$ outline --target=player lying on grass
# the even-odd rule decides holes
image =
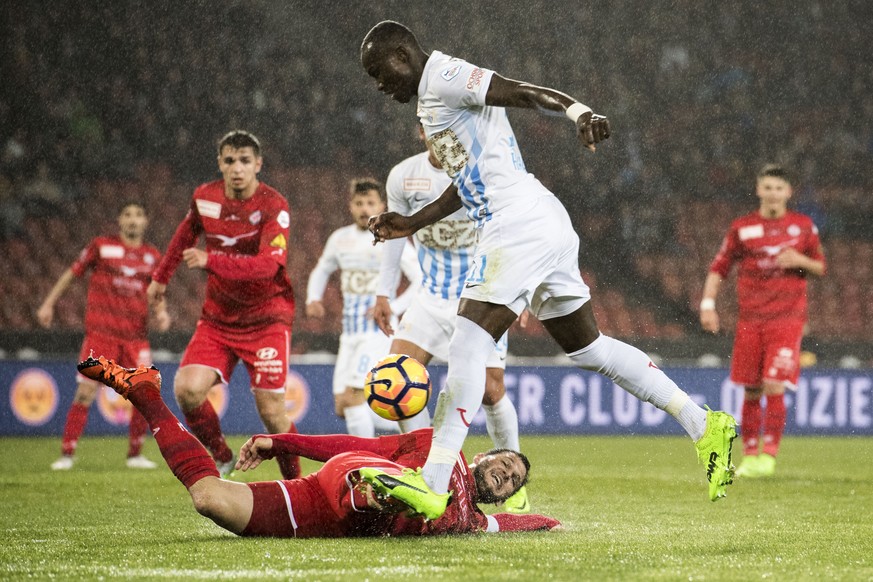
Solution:
[[[124,368],[102,357],[83,360],[77,367],[84,376],[106,384],[132,403],[148,422],[167,465],[188,490],[197,511],[225,529],[242,536],[309,537],[347,537],[393,535],[429,535],[480,532],[549,530],[561,525],[555,520],[541,515],[483,514],[476,503],[501,503],[527,482],[529,464],[522,454],[504,449],[477,455],[469,467],[461,453],[450,481],[454,494],[443,516],[433,521],[407,514],[408,507],[395,499],[377,493],[362,477],[366,475],[389,488],[403,488],[390,481],[426,461],[433,432],[428,428],[401,435],[367,438],[343,435],[311,436],[295,434],[255,435],[242,446],[236,468],[245,471],[278,454],[295,454],[325,463],[321,469],[305,477],[280,481],[241,483],[221,479],[214,460],[197,439],[186,430],[161,399],[161,374],[155,367]]]

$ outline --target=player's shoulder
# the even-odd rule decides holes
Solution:
[[[211,200],[213,201],[223,199],[225,194],[224,191],[224,181],[219,179],[214,181],[203,183],[196,187],[192,195],[193,199]]]
[[[752,211],[735,218],[731,223],[731,229],[735,230],[747,226],[763,223],[763,219],[757,211]]]
[[[389,181],[393,178],[400,178],[410,173],[416,172],[421,167],[423,163],[428,163],[428,151],[423,151],[410,157],[409,157],[396,164],[390,171],[388,177]]]
[[[786,215],[789,222],[803,226],[810,226],[810,227],[814,225],[812,218],[808,215],[797,211],[789,210]]]
[[[275,188],[267,184],[260,182],[256,191],[256,195],[261,196],[267,199],[278,201],[286,201],[285,196]]]

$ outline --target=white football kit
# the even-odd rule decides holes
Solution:
[[[368,230],[362,230],[353,224],[336,230],[329,237],[317,264],[310,275],[307,287],[307,303],[321,301],[330,276],[337,270],[341,271],[341,290],[343,298],[343,326],[333,379],[333,394],[342,394],[348,386],[363,388],[366,375],[372,366],[389,353],[391,339],[383,334],[372,317],[372,310],[375,305],[377,283],[384,245],[372,245],[372,236]],[[403,313],[413,295],[409,292],[418,288],[421,276],[412,246],[404,243],[400,260],[400,270],[397,270],[388,297],[394,298],[400,279],[401,270],[411,284],[403,294],[392,301],[392,311],[396,314]]]
[[[462,209],[448,217],[419,230],[413,237],[421,272],[421,284],[398,326],[394,338],[411,342],[444,362],[448,359],[448,344],[456,324],[458,306],[475,250],[477,235],[475,226]],[[390,171],[386,184],[389,210],[404,215],[413,214],[440,196],[451,182],[445,171],[434,167],[429,161],[427,152],[422,152],[399,163]],[[403,240],[388,241],[383,258],[380,275],[378,295],[390,296],[392,281],[396,281],[399,268],[400,251],[407,246]],[[488,359],[487,368],[505,368],[507,349],[507,335],[505,333]]]
[[[494,72],[434,50],[426,63],[418,89],[418,114],[430,145],[456,187],[467,215],[479,229],[479,240],[461,295],[470,299],[506,305],[519,314],[526,306],[540,320],[567,314],[565,309],[545,303],[551,298],[577,299],[573,310],[590,298],[590,291],[582,279],[578,267],[579,240],[563,204],[526,169],[504,108],[487,106],[484,100]]]

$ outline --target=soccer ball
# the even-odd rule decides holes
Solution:
[[[377,414],[383,418],[396,421],[413,417],[426,407],[431,391],[431,381],[425,366],[412,357],[401,354],[391,354],[380,361],[371,369],[366,378],[364,390],[368,405]]]

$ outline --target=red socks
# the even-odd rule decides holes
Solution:
[[[144,417],[135,409],[132,409],[129,427],[129,447],[127,457],[133,457],[138,456],[141,452],[142,447],[145,437],[145,435],[148,430],[148,424]]]
[[[767,395],[767,407],[764,415],[763,438],[763,453],[773,456],[777,455],[787,416],[784,398],[784,394]]]
[[[200,406],[184,413],[187,424],[193,433],[206,447],[210,451],[217,462],[225,463],[233,459],[233,453],[227,444],[221,431],[219,419],[213,407],[209,401],[205,400]]]
[[[68,411],[62,439],[62,454],[66,456],[71,456],[74,454],[78,441],[84,430],[87,420],[89,410],[89,406],[74,402]]]
[[[744,452],[744,456],[757,456],[759,453],[759,439],[762,423],[762,408],[760,399],[744,399],[742,407],[741,425],[741,429]]]
[[[138,390],[130,392],[129,400],[148,422],[163,457],[174,475],[188,488],[201,479],[208,476],[219,477],[219,472],[212,458],[197,438],[190,434],[168,408],[158,392],[150,390]]]

